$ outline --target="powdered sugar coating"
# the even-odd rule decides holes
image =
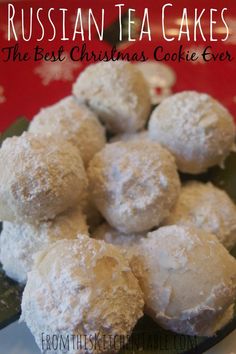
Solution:
[[[22,318],[26,323],[35,337],[37,344],[41,347],[41,337],[42,333],[50,335],[56,334],[64,336],[81,335],[81,339],[86,335],[94,343],[96,334],[100,333],[97,349],[88,347],[87,352],[84,348],[72,350],[72,346],[68,353],[79,354],[86,354],[114,353],[120,351],[118,346],[114,351],[109,342],[113,343],[115,336],[124,336],[124,345],[137,321],[143,314],[143,295],[137,281],[129,267],[128,263],[117,248],[104,242],[91,239],[80,234],[77,240],[65,240],[56,242],[47,250],[38,255],[33,270],[28,276],[28,281],[23,295],[22,306]],[[61,351],[49,351],[47,353],[61,353]]]
[[[27,274],[32,268],[35,253],[46,247],[48,247],[51,243],[61,239],[71,239],[76,238],[78,233],[88,235],[88,228],[85,216],[81,213],[80,208],[73,208],[57,216],[54,220],[41,223],[37,225],[29,224],[25,223],[21,224],[17,224],[8,222],[3,222],[3,229],[0,236],[0,260],[7,275],[11,278],[21,283],[26,283],[27,278]]]
[[[188,183],[182,187],[178,201],[172,211],[163,224],[166,225],[176,224],[181,225],[193,225],[208,232],[213,233],[226,248],[229,249],[233,248],[236,243],[236,207],[225,191],[221,190],[210,183],[205,184],[194,181]]]
[[[146,237],[146,233],[140,234],[125,234],[113,228],[107,223],[103,223],[95,229],[93,233],[92,232],[92,237],[98,240],[102,240],[108,243],[118,246],[122,248],[129,248],[135,246],[139,243],[141,239]]]
[[[128,133],[118,134],[111,138],[110,141],[111,143],[121,141],[139,141],[139,142],[143,140],[151,141],[147,130],[145,130],[135,133]]]
[[[119,231],[110,226],[108,223],[105,222],[99,226],[92,232],[92,236],[94,239],[101,240],[105,241],[107,243],[112,244],[120,249],[122,253],[128,261],[129,262],[131,262],[132,257],[136,254],[136,249],[142,239],[146,237],[146,233],[139,233],[133,234],[135,233],[126,234]]]
[[[79,105],[73,97],[74,96],[68,96],[55,104],[46,108],[41,109],[39,113],[35,116],[30,125],[29,130],[31,132],[39,134],[45,134],[49,133],[58,135],[60,139],[64,139],[79,148],[81,156],[85,165],[87,165],[95,153],[99,151],[104,146],[106,141],[104,129],[95,114],[83,105]]]
[[[170,210],[177,200],[180,188],[180,184],[174,160],[171,154],[165,149],[155,143],[142,141],[142,145],[138,142],[120,142],[109,144],[97,154],[95,155],[90,164],[88,170],[89,183],[93,199],[97,207],[110,225],[124,233],[136,233],[149,230],[158,225],[168,215]]]
[[[175,157],[177,165],[180,171],[189,173],[196,174],[206,171],[209,167],[222,164],[224,160],[231,150],[233,146],[235,135],[235,128],[233,118],[227,110],[217,101],[208,95],[192,91],[185,91],[176,94],[164,100],[153,112],[150,119],[148,128],[150,137],[169,149]]]
[[[144,293],[146,311],[158,324],[167,329],[178,333],[190,335],[211,336],[232,318],[234,304],[236,297],[236,261],[221,244],[215,236],[204,231],[193,228],[193,227],[173,226],[160,227],[157,231],[149,233],[147,239],[142,240],[137,248],[136,255],[132,257],[131,267],[140,284],[140,286]]]
[[[8,138],[4,141],[0,150],[0,170],[2,171],[0,175],[0,220],[20,223],[25,221],[34,223],[38,221],[53,219],[57,215],[62,212],[80,202],[87,188],[87,178],[83,164],[77,149],[72,145],[66,142],[55,139],[50,136],[37,136],[30,133],[25,133],[19,137]]]
[[[109,131],[115,133],[130,132],[134,132],[142,129],[147,121],[151,108],[151,104],[148,85],[143,76],[136,66],[128,62],[120,61],[115,62],[102,62],[88,66],[80,75],[73,86],[73,92],[79,102],[87,104],[90,108],[96,112]]]

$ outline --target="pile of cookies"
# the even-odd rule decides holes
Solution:
[[[236,206],[226,193],[211,184],[194,181],[194,176],[215,165],[223,166],[225,159],[234,147],[235,129],[233,118],[223,106],[209,95],[190,91],[181,92],[164,99],[152,112],[148,85],[138,67],[127,62],[103,62],[88,66],[74,84],[72,95],[49,107],[42,109],[32,120],[28,132],[4,141],[0,150],[0,220],[4,222],[0,240],[0,260],[7,275],[25,285],[22,303],[22,319],[27,323],[42,351],[42,333],[48,334],[48,338],[58,335],[68,338],[68,349],[47,350],[47,353],[117,353],[127,341],[137,321],[146,313],[164,328],[181,334],[210,336],[232,319],[236,293],[236,260],[228,253],[236,243]],[[178,171],[192,174],[192,181],[182,186]],[[74,346],[74,336],[82,335],[79,347]],[[88,346],[86,336],[91,339]]]

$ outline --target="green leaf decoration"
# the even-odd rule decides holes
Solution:
[[[152,319],[145,315],[137,324],[131,336],[127,345],[121,350],[120,354],[181,354],[201,354],[208,349],[213,346],[236,328],[236,312],[234,319],[221,330],[215,336],[210,338],[198,337],[192,337],[173,333],[160,328]],[[19,285],[7,277],[0,266],[0,329],[19,318],[20,314],[20,305],[23,288]],[[225,189],[236,203],[236,153],[232,152],[226,161],[224,170],[217,167],[211,169],[206,173],[199,176],[194,176],[181,174],[182,181],[187,181],[193,179],[197,179],[204,182],[211,181],[221,188]],[[21,135],[28,127],[29,123],[25,117],[20,117],[9,129],[0,136],[0,144],[8,137]],[[236,258],[236,247],[231,253]]]
[[[211,181],[215,185],[220,188],[226,191],[233,201],[236,203],[236,152],[231,152],[227,159],[226,159],[224,163],[224,167],[215,167],[211,168],[205,173],[198,175],[183,174],[182,172],[180,175],[182,182],[187,182],[192,180],[196,180],[204,182]]]
[[[24,117],[19,117],[5,132],[0,135],[0,146],[4,140],[9,137],[15,136],[19,136],[25,131],[28,129],[29,121]]]
[[[224,166],[224,168],[216,167],[212,168],[209,172],[209,179],[216,185],[220,188],[224,189],[234,201],[236,204],[236,152],[232,152],[226,160]]]

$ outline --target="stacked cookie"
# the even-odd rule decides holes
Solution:
[[[28,325],[40,347],[42,333],[66,335],[88,335],[94,341],[98,332],[105,338],[85,351],[85,343],[70,353],[115,353],[126,343],[137,321],[145,312],[164,328],[183,334],[211,336],[232,318],[236,292],[236,261],[228,252],[236,243],[236,207],[225,192],[211,185],[194,181],[181,187],[178,171],[196,175],[217,164],[222,165],[233,147],[235,134],[233,119],[224,107],[208,95],[195,92],[183,92],[165,99],[152,113],[148,85],[136,66],[125,62],[101,63],[89,66],[79,77],[73,87],[73,95],[39,112],[32,121],[28,132],[19,137],[9,138],[4,142],[0,151],[0,218],[3,222],[3,230],[0,239],[0,259],[8,276],[26,284],[22,304],[22,318]],[[124,340],[116,347],[107,337],[123,336]],[[113,137],[106,142],[105,130]]]

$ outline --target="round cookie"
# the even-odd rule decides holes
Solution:
[[[42,134],[57,134],[62,140],[62,138],[76,146],[79,150],[84,163],[87,166],[93,155],[101,149],[106,143],[105,133],[104,129],[94,113],[88,109],[85,105],[78,105],[73,96],[68,96],[55,104],[46,108],[41,109],[39,113],[34,117],[30,124],[29,131],[33,133]]]
[[[168,217],[163,222],[164,225],[172,225],[176,224],[189,226],[193,225],[208,232],[213,233],[226,248],[229,249],[233,248],[236,243],[236,207],[232,200],[229,197],[226,192],[214,186],[210,183],[205,184],[195,181],[188,183],[182,187],[178,201]]]
[[[0,236],[0,261],[7,276],[21,283],[26,283],[27,278],[27,274],[32,268],[35,253],[46,247],[48,247],[51,243],[61,239],[71,239],[76,238],[78,234],[88,234],[88,228],[85,217],[81,212],[79,208],[73,208],[57,216],[54,220],[40,223],[36,225],[24,223],[22,224],[18,224],[7,222],[3,222],[3,229]]]
[[[169,215],[170,210],[174,205],[178,198],[180,187],[180,183],[173,157],[168,151],[156,143],[143,141],[142,144],[135,142],[119,142],[105,145],[107,146],[96,154],[90,163],[88,170],[90,188],[94,202],[99,210],[110,225],[122,232],[127,233],[137,233],[149,230],[158,225]]]
[[[30,222],[34,223],[39,221],[52,219],[58,214],[75,205],[80,203],[87,188],[87,178],[81,157],[78,152],[78,149],[69,143],[60,141],[50,136],[37,136],[30,133],[25,133],[19,137],[8,138],[4,141],[0,150],[0,220],[20,223],[25,222]]]
[[[232,257],[215,236],[204,231],[192,227],[174,226],[160,227],[157,231],[149,233],[147,239],[142,240],[136,249],[136,255],[131,258],[131,267],[139,282],[144,294],[146,311],[158,324],[166,329],[179,333],[188,335],[211,336],[231,320],[236,296],[236,260]]]
[[[233,147],[235,135],[235,128],[233,118],[227,110],[217,101],[208,95],[192,91],[183,91],[167,98],[153,111],[150,119],[148,128],[151,139],[157,141],[169,150],[175,156],[178,169],[182,172],[193,174],[198,174],[203,172],[215,165],[221,165]]]
[[[79,101],[88,105],[100,118],[108,130],[114,133],[130,132],[131,133],[140,130],[144,127],[149,115],[151,108],[151,104],[148,85],[143,76],[136,66],[124,61],[113,62],[102,62],[88,66],[80,75],[73,86],[73,93]]]
[[[54,333],[62,337],[69,336],[70,353],[77,354],[85,353],[90,354],[115,353],[120,350],[120,343],[125,344],[134,326],[143,313],[143,295],[137,281],[125,259],[117,248],[104,242],[91,239],[80,234],[77,240],[64,240],[56,242],[45,251],[38,254],[32,271],[28,276],[28,281],[23,294],[21,320],[25,321],[35,338],[38,345],[42,345],[42,333],[48,334],[51,339]],[[73,342],[72,335],[83,337],[87,336],[90,340],[86,350],[83,340],[79,343],[82,347],[72,349]],[[120,341],[121,335],[124,340]]]

